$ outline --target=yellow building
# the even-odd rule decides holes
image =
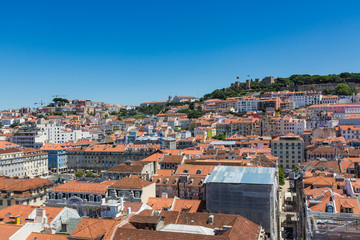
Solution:
[[[207,138],[211,138],[215,136],[216,136],[216,128],[207,128]]]

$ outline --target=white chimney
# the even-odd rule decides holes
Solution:
[[[162,198],[168,198],[168,193],[164,192],[162,194]]]
[[[38,223],[47,224],[47,218],[45,213],[45,209],[41,208],[36,208],[36,214],[35,221],[33,222]]]

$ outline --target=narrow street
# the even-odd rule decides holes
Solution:
[[[295,193],[290,192],[289,188],[290,188],[289,180],[285,179],[285,184],[279,188],[279,218],[280,234],[280,238],[281,240],[290,239],[294,239],[292,235],[294,235],[291,233],[295,232],[296,222],[296,212],[293,210],[296,209],[292,206],[296,203],[292,200],[295,199]],[[291,200],[289,202],[289,199],[285,200],[285,195],[287,195],[287,197],[291,196]]]

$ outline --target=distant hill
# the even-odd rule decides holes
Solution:
[[[299,74],[293,75],[289,77],[285,78],[274,78],[275,82],[271,84],[264,83],[264,78],[262,81],[256,80],[257,81],[248,80],[244,83],[237,82],[232,84],[230,87],[219,89],[217,89],[210,93],[204,95],[200,100],[201,101],[214,98],[221,99],[225,99],[231,97],[236,97],[244,95],[250,92],[260,92],[279,91],[284,88],[289,89],[293,89],[299,86],[305,85],[320,84],[326,84],[349,83],[349,82],[356,83],[360,83],[360,73],[351,73],[346,72],[339,74],[319,75]]]

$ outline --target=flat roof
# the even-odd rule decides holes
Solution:
[[[256,184],[270,184],[270,185],[274,183],[275,173],[275,168],[255,167],[245,167],[223,166],[216,166],[212,173],[205,178],[205,183],[233,183]]]

